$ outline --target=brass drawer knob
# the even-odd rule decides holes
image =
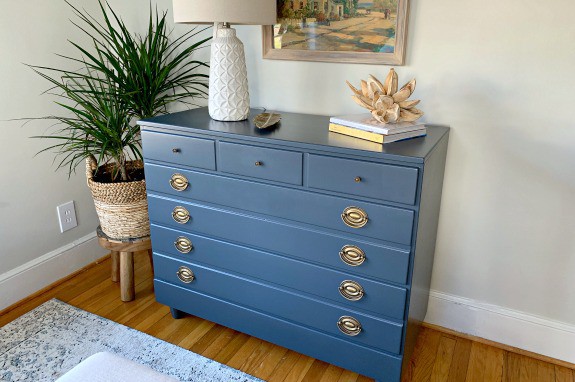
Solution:
[[[362,178],[358,176],[356,178],[355,176],[355,181],[356,183],[360,183],[362,180]]]
[[[173,174],[169,182],[171,187],[175,190],[180,192],[185,190],[188,188],[189,184],[188,179],[184,176],[182,174],[176,173],[177,174]]]
[[[183,266],[181,266],[176,273],[178,278],[184,283],[188,284],[193,282],[195,280],[195,276],[192,270],[187,267]]]
[[[255,166],[263,166],[263,162],[259,161],[256,161],[255,164]]]
[[[190,253],[193,249],[193,245],[191,241],[188,238],[184,237],[178,237],[174,243],[175,248],[181,253],[184,254]]]
[[[350,206],[345,209],[341,215],[343,222],[348,226],[352,228],[360,228],[365,226],[368,222],[368,216],[366,212],[362,209],[358,207]]]
[[[172,213],[172,217],[174,221],[180,224],[186,224],[190,219],[190,215],[189,211],[185,208],[181,206],[176,206],[178,207],[175,207]]]
[[[339,253],[341,260],[348,265],[353,266],[358,266],[364,263],[366,259],[365,252],[360,248],[356,246],[352,245],[344,245]]]
[[[340,294],[346,299],[352,301],[357,301],[362,299],[365,293],[363,287],[359,283],[349,280],[345,280],[340,284],[339,289]]]
[[[350,316],[341,316],[337,323],[338,328],[341,332],[349,336],[357,336],[362,330],[362,326],[358,320]]]

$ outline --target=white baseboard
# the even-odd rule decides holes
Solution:
[[[91,263],[104,256],[108,252],[99,246],[95,232],[57,249],[5,273],[0,276],[0,310],[9,306],[86,266]]]
[[[568,324],[510,309],[436,291],[431,291],[428,309],[425,321],[432,324],[522,349],[575,364],[575,325]]]

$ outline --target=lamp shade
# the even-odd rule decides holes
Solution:
[[[276,9],[276,0],[173,0],[174,20],[177,23],[202,24],[209,24],[217,22],[226,22],[231,24],[250,25],[272,25],[276,23],[277,16]]]

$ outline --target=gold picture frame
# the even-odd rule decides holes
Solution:
[[[404,65],[409,9],[409,0],[337,0],[299,1],[279,0],[278,5],[278,25],[263,27],[263,59],[308,61],[344,63]],[[397,2],[395,14],[391,8],[381,8]],[[285,48],[286,38],[292,48]],[[286,15],[294,15],[295,19],[282,17]],[[345,8],[350,14],[341,16]],[[314,14],[315,18],[305,17]],[[318,12],[324,9],[329,12]],[[389,27],[384,29],[378,25]],[[340,46],[345,49],[337,50]],[[346,29],[351,31],[342,33]],[[372,4],[371,10],[368,4]]]

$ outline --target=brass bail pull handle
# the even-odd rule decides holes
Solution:
[[[362,209],[358,207],[350,206],[345,209],[341,215],[343,222],[348,226],[352,228],[361,228],[365,226],[368,222],[368,216],[366,212]]]
[[[360,248],[356,246],[352,245],[346,245],[342,247],[339,253],[340,259],[346,264],[352,266],[360,266],[365,262],[366,258],[365,252]]]
[[[186,254],[190,253],[193,249],[193,244],[188,238],[180,236],[182,237],[178,237],[174,243],[175,248],[182,254]]]
[[[185,208],[181,206],[176,206],[178,207],[175,207],[172,213],[172,217],[174,221],[180,224],[186,224],[190,219],[190,215],[189,211]]]
[[[183,191],[187,189],[189,185],[189,181],[188,180],[184,175],[177,173],[172,175],[169,182],[170,186],[175,190],[179,192]]]
[[[350,301],[357,301],[361,300],[364,296],[365,292],[362,286],[358,283],[354,281],[349,280],[345,280],[340,284],[339,289],[340,294],[346,299]]]
[[[349,336],[357,336],[362,330],[362,326],[358,320],[350,316],[341,316],[337,323],[338,329],[343,333]]]
[[[192,270],[187,267],[183,266],[181,266],[176,273],[178,278],[184,283],[188,284],[193,282],[195,280],[195,276]]]

